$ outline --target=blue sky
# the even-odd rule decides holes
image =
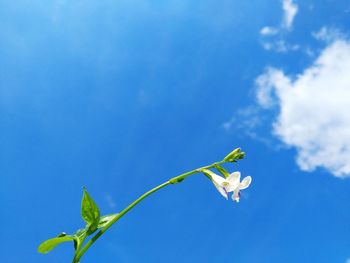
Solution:
[[[240,1],[234,0],[193,2],[189,1],[0,1],[0,200],[2,209],[0,223],[1,262],[70,262],[73,252],[72,244],[63,244],[47,255],[38,254],[36,250],[39,243],[64,231],[70,233],[83,226],[79,208],[84,185],[105,214],[120,211],[144,192],[178,174],[219,160],[236,146],[247,152],[247,157],[237,164],[225,166],[231,171],[238,170],[253,177],[252,185],[242,193],[242,201],[238,204],[223,199],[207,177],[196,175],[179,184],[160,191],[145,201],[122,219],[88,251],[82,262],[238,262],[243,263],[350,262],[350,119],[347,113],[350,109],[350,54],[349,25],[350,3],[344,0],[304,1]]]

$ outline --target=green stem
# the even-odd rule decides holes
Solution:
[[[133,208],[144,199],[153,193],[154,193],[164,187],[171,184],[175,184],[181,182],[187,177],[196,173],[200,173],[202,169],[208,169],[221,164],[225,162],[226,161],[219,161],[221,162],[216,162],[210,165],[206,166],[187,172],[175,177],[156,187],[147,192],[142,195],[123,210],[112,220],[104,227],[94,236],[92,237],[80,251],[78,249],[73,261],[73,263],[79,263],[80,259],[90,247],[93,243],[97,241],[109,228],[129,211]]]
[[[81,246],[84,242],[87,236],[87,234],[85,231],[80,239],[79,237],[80,240],[78,244],[77,245],[76,251],[79,251],[81,247]],[[79,258],[77,258],[77,254],[76,252],[73,259],[73,263],[79,263]]]

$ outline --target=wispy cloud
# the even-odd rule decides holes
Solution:
[[[255,107],[252,106],[241,109],[239,109],[233,117],[229,120],[223,123],[222,126],[226,131],[228,131],[232,129],[251,130],[253,129],[260,124],[261,120],[258,116],[257,112],[258,113],[259,109]]]
[[[286,28],[287,29],[291,29],[293,24],[294,19],[298,11],[298,6],[291,0],[283,0],[283,8],[284,14],[283,18],[282,27]]]
[[[285,53],[289,51],[295,51],[299,50],[300,46],[296,44],[289,44],[287,43],[283,40],[276,40],[278,41],[266,42],[265,42],[262,44],[264,49],[267,50],[273,50],[278,53]]]
[[[263,35],[267,36],[270,35],[276,35],[278,33],[278,29],[277,28],[265,26],[266,27],[264,27],[260,30],[260,34]]]
[[[336,176],[341,177],[350,176],[350,116],[348,112],[350,101],[350,42],[344,39],[337,39],[326,47],[315,61],[313,65],[305,69],[303,73],[293,78],[288,76],[281,70],[273,68],[268,68],[265,73],[258,77],[256,81],[257,87],[257,98],[260,105],[265,108],[278,107],[279,113],[273,125],[273,132],[287,145],[297,149],[297,163],[303,171],[312,171],[318,167],[323,167]]]
[[[107,203],[108,206],[113,209],[114,208],[116,207],[116,204],[114,200],[111,195],[112,194],[106,193],[105,195],[105,199]]]
[[[345,38],[345,34],[339,30],[335,28],[325,27],[325,26],[320,29],[320,30],[316,32],[312,32],[312,35],[315,39],[324,41],[329,43],[334,41],[338,39]]]
[[[267,118],[261,113],[261,109],[255,105],[253,105],[237,110],[232,117],[220,126],[228,133],[233,132],[237,135],[242,135],[248,137],[252,139],[260,142],[266,145],[271,148],[278,149],[280,145],[276,144],[271,138],[268,134],[263,134],[261,131],[264,126],[267,122]]]
[[[264,41],[262,45],[265,50],[274,51],[280,53],[285,53],[289,51],[294,51],[299,49],[299,45],[287,44],[283,38],[283,32],[288,31],[292,29],[294,19],[297,14],[298,10],[298,6],[291,0],[283,0],[282,5],[283,14],[283,18],[281,23],[278,27],[265,26],[261,29],[259,33],[264,37],[270,37],[269,41]],[[276,37],[278,38],[276,41]]]
[[[281,23],[279,27],[274,27],[266,26],[261,29],[260,32],[261,35],[276,35],[280,30],[285,29],[289,30],[292,28],[295,17],[297,15],[298,11],[298,5],[294,3],[293,4],[293,0],[283,0],[282,5],[283,14],[283,18]]]

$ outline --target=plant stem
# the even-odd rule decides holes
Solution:
[[[216,162],[210,165],[199,168],[182,174],[177,176],[150,190],[142,195],[123,210],[94,236],[92,237],[80,251],[78,249],[73,261],[73,263],[79,263],[80,259],[90,247],[93,243],[97,241],[109,228],[129,211],[133,208],[144,199],[153,193],[157,192],[157,191],[166,186],[171,184],[175,184],[181,182],[187,177],[196,173],[200,173],[202,169],[208,169],[221,164],[225,162],[226,161],[219,161],[221,162]]]
[[[76,251],[79,251],[87,236],[87,233],[85,232],[83,232],[82,236],[77,239],[80,240],[77,245]],[[80,259],[79,261],[79,258],[77,258],[77,254],[76,252],[73,259],[73,263],[79,263]]]

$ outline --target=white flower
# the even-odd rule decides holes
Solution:
[[[237,171],[230,174],[226,179],[212,172],[210,174],[212,181],[219,192],[227,199],[228,199],[228,194],[229,192],[233,192],[233,193],[232,197],[233,201],[239,202],[240,196],[240,190],[246,189],[251,183],[252,179],[250,175],[246,177],[241,181],[240,182],[241,173]]]

